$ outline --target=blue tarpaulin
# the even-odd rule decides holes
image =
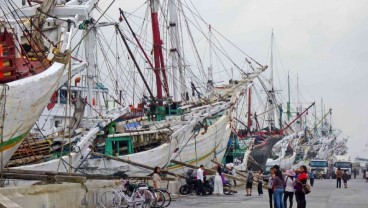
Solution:
[[[125,124],[124,127],[126,130],[134,130],[142,128],[141,127],[140,123],[138,122],[133,122],[131,123]]]

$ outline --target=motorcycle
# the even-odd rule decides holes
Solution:
[[[198,180],[194,177],[191,176],[186,179],[186,184],[181,186],[179,190],[179,193],[182,195],[187,195],[193,192],[193,191],[196,192]],[[213,192],[213,184],[212,184],[207,180],[205,178],[203,186],[203,191],[205,195],[211,195]]]

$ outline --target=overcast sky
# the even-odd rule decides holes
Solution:
[[[280,76],[285,77],[288,70],[294,83],[298,74],[300,81],[300,88],[306,101],[317,101],[319,105],[322,97],[327,108],[333,108],[333,123],[349,137],[349,154],[354,157],[361,152],[362,148],[368,141],[368,114],[366,110],[368,102],[368,84],[366,80],[368,76],[368,1],[364,0],[271,0],[191,0],[205,20],[254,58],[263,64],[269,64],[270,33],[273,27],[281,64],[277,69]],[[126,0],[118,6],[128,10],[134,8],[134,5],[142,5],[135,0]]]

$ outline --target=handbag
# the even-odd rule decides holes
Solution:
[[[303,184],[302,186],[302,190],[304,194],[309,194],[311,192],[311,188],[309,184]]]

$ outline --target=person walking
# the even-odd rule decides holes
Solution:
[[[366,183],[368,183],[368,171],[365,171],[365,173],[364,176],[365,174]]]
[[[276,170],[275,175],[275,177],[273,187],[274,193],[273,193],[275,205],[275,208],[284,208],[283,198],[284,188],[284,180],[282,175],[282,171],[280,170]]]
[[[237,174],[235,169],[233,168],[235,167],[231,167],[231,172],[230,172],[232,176],[237,177]],[[234,187],[236,187],[236,181],[234,178],[233,183],[234,183]]]
[[[347,174],[347,170],[344,170],[344,172],[342,176],[342,179],[344,184],[344,188],[347,188],[347,182],[349,179],[349,175]]]
[[[263,182],[263,170],[259,170],[258,181],[258,192],[259,196],[263,195],[263,187],[262,189]]]
[[[248,168],[248,172],[246,186],[246,196],[251,196],[252,192],[253,178],[253,174],[251,168]]]
[[[341,188],[341,181],[343,173],[343,172],[339,166],[336,172],[336,177],[337,183],[336,184],[336,188]]]
[[[354,177],[355,180],[356,178],[357,173],[358,175],[358,171],[355,167],[353,171]]]
[[[156,166],[154,169],[154,173],[152,177],[153,183],[154,190],[155,189],[160,189],[161,187],[161,179],[160,174],[161,170],[160,167]]]
[[[204,166],[202,165],[201,164],[198,170],[197,168],[197,183],[196,194],[199,195],[204,195],[203,185],[204,183]]]
[[[308,174],[310,182],[310,184],[313,188],[314,183],[315,175],[313,171],[310,171]]]
[[[214,181],[214,191],[213,193],[218,196],[223,194],[223,183],[221,175],[222,177],[222,170],[220,165],[218,165],[217,168],[216,175]]]
[[[270,208],[273,208],[273,186],[275,174],[275,169],[272,167],[270,170],[270,174],[269,179],[267,184],[269,199]]]
[[[305,165],[302,165],[300,168],[300,172],[298,177],[296,181],[295,190],[295,195],[297,204],[297,208],[306,208],[306,203],[305,194],[303,191],[303,185],[306,185],[307,183],[308,178],[307,169]]]
[[[284,202],[284,208],[287,208],[287,200],[289,197],[289,207],[292,208],[293,204],[293,199],[295,188],[294,189],[296,179],[294,178],[295,174],[296,173],[292,170],[288,170],[284,173],[286,173],[285,182]]]

